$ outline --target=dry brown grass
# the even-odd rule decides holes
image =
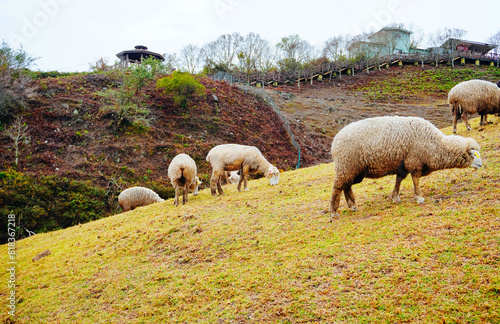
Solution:
[[[326,212],[333,182],[333,164],[325,164],[283,173],[279,185],[272,188],[264,178],[249,182],[250,191],[238,193],[233,185],[226,186],[226,196],[213,198],[206,189],[183,206],[175,208],[171,200],[68,229],[34,236],[17,242],[18,270],[17,323],[194,323],[300,323],[313,322],[336,323],[498,323],[500,319],[500,215],[500,185],[497,180],[500,170],[500,119],[493,117],[485,131],[477,132],[477,119],[470,134],[481,144],[485,167],[481,170],[455,169],[436,172],[420,181],[427,203],[418,206],[412,199],[411,180],[404,180],[402,188],[402,203],[396,206],[389,199],[394,177],[366,181],[353,187],[359,206],[359,212],[350,212],[342,201],[341,217],[330,223]],[[49,248],[52,254],[36,262],[31,261],[32,256]],[[8,278],[4,270],[0,276],[3,288]],[[5,322],[9,318],[4,309],[0,318]],[[0,253],[5,257],[8,248],[0,246]],[[461,123],[458,134],[467,134]],[[6,291],[1,289],[2,300],[6,300]]]

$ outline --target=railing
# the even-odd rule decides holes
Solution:
[[[452,54],[446,53],[435,53],[425,54],[421,53],[407,54],[395,54],[353,62],[330,62],[311,67],[304,68],[297,71],[282,71],[260,72],[244,73],[246,72],[231,72],[233,73],[219,72],[210,76],[215,80],[220,80],[232,83],[251,85],[257,85],[259,82],[261,86],[276,84],[296,83],[312,79],[319,79],[335,77],[340,77],[343,75],[353,75],[368,70],[387,65],[391,65],[400,61],[407,64],[418,63],[429,64],[435,62],[439,64],[445,62],[449,62],[453,55],[453,59],[462,58],[486,61],[491,62],[498,62],[499,54],[489,54],[485,55],[468,51],[458,51]]]

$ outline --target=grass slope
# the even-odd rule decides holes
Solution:
[[[226,186],[226,196],[213,198],[206,189],[183,206],[174,209],[171,200],[82,225],[17,241],[18,271],[18,323],[142,323],[146,322],[171,323],[335,322],[356,323],[366,322],[495,323],[500,322],[500,215],[500,186],[498,179],[500,168],[500,118],[489,117],[495,123],[482,132],[477,131],[477,118],[470,133],[480,143],[485,166],[482,170],[458,169],[438,171],[420,181],[427,203],[418,206],[412,198],[412,184],[409,178],[402,183],[402,204],[393,204],[389,198],[395,178],[368,179],[353,188],[360,208],[357,213],[350,212],[342,199],[342,216],[330,223],[327,212],[334,174],[333,163],[283,173],[278,187],[269,186],[266,178],[249,182],[250,191],[238,193],[233,185]],[[1,299],[6,300],[7,272],[0,273]],[[30,258],[49,248],[52,254],[36,262]],[[6,323],[9,318],[4,307],[0,319]],[[2,257],[8,254],[4,244],[0,249]],[[466,135],[464,128],[460,123],[459,134]]]

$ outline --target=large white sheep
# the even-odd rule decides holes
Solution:
[[[430,122],[418,117],[376,117],[362,120],[350,124],[337,133],[332,142],[331,152],[335,167],[335,177],[330,207],[331,216],[338,216],[337,211],[339,207],[340,195],[343,190],[348,205],[353,211],[357,211],[352,185],[359,183],[365,178],[379,178],[388,175],[396,174],[396,181],[392,196],[393,201],[397,203],[401,201],[399,194],[401,182],[408,174],[412,175],[414,186],[414,197],[419,204],[424,202],[419,186],[420,177],[428,175],[434,171],[449,168],[481,167],[482,163],[479,152],[479,146],[474,139],[453,135],[448,136],[443,133]]]
[[[468,80],[460,83],[454,86],[448,93],[448,102],[449,102],[453,118],[453,132],[456,133],[457,129],[457,123],[459,119],[463,119],[464,123],[466,124],[467,130],[471,130],[468,120],[468,116],[477,113],[481,116],[480,125],[480,131],[485,124],[487,124],[487,114],[491,114],[500,113],[500,88],[494,83],[482,80]]]
[[[216,146],[210,150],[206,158],[212,167],[212,174],[210,182],[211,194],[216,197],[217,191],[220,195],[224,194],[221,185],[221,177],[224,171],[234,171],[241,170],[240,177],[237,188],[241,192],[241,184],[244,183],[244,190],[248,191],[247,184],[249,173],[260,171],[269,179],[271,185],[276,185],[279,181],[279,170],[265,159],[259,149],[254,146],[250,146],[234,144],[224,144]]]
[[[118,197],[118,201],[121,208],[125,211],[133,210],[134,208],[151,204],[164,201],[164,199],[160,198],[158,194],[152,190],[148,188],[142,187],[131,187],[121,192]]]
[[[177,206],[179,205],[179,198],[180,192],[182,189],[183,201],[184,205],[188,200],[188,190],[192,191],[194,195],[198,195],[198,186],[200,182],[197,176],[197,167],[195,161],[188,155],[183,153],[174,157],[171,162],[168,168],[168,177],[170,178],[172,186],[174,187],[175,191],[174,205]]]

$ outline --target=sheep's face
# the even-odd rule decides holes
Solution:
[[[197,195],[198,193],[198,188],[202,183],[197,176],[196,176],[194,180],[189,189],[193,192],[194,195]]]
[[[266,176],[269,180],[270,181],[270,185],[277,185],[279,182],[279,174],[280,174],[279,170],[275,167],[273,166],[267,171]]]
[[[469,153],[473,160],[472,159],[471,167],[478,169],[482,167],[482,160],[478,151],[474,150],[470,150]]]

